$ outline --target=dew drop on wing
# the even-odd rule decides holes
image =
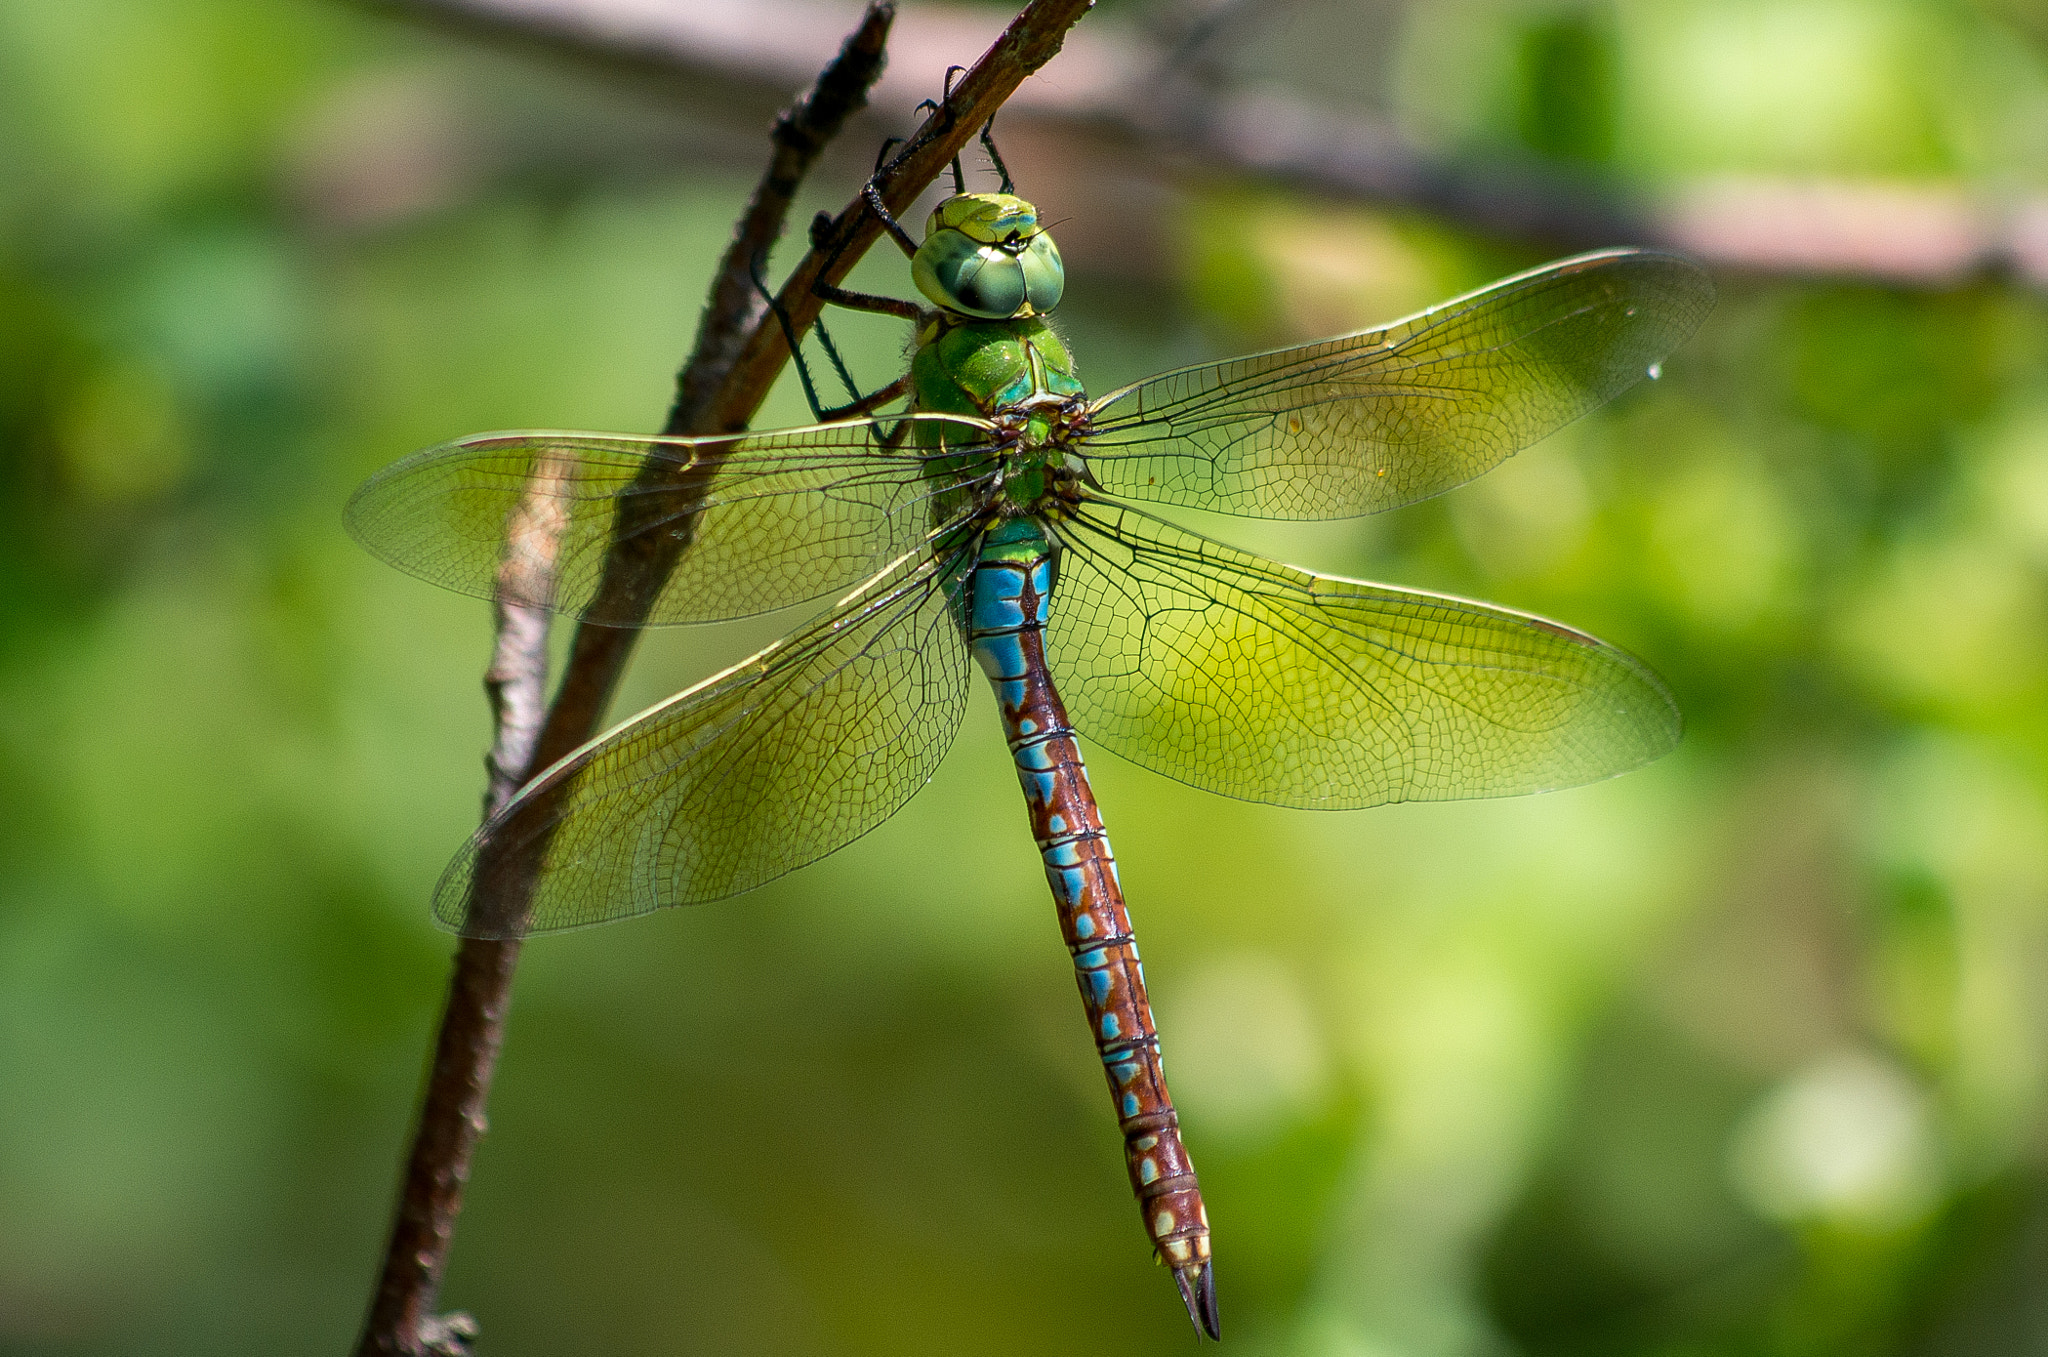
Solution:
[[[1650,380],[1656,380],[1661,377],[1662,369],[1661,361],[1658,363],[1652,363],[1647,369],[1647,375]]]

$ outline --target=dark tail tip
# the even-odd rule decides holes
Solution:
[[[1175,1269],[1174,1277],[1192,1321],[1201,1336],[1220,1341],[1220,1324],[1214,1285],[1212,1260],[1205,1260],[1198,1265],[1184,1269]]]

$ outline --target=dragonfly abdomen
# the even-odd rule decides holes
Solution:
[[[1111,849],[1071,725],[1045,662],[1042,637],[1051,589],[1051,553],[1034,528],[1000,532],[974,569],[968,627],[971,651],[992,682],[1091,1030],[1116,1107],[1132,1187],[1159,1260],[1171,1268],[1193,1320],[1210,1337],[1218,1336],[1207,1216],[1165,1081],[1141,963]]]

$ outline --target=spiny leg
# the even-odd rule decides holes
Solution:
[[[875,163],[871,172],[871,178],[879,176],[889,156],[889,152],[896,146],[903,143],[903,138],[892,135],[884,139],[878,152]]]
[[[999,191],[1006,194],[1014,193],[1013,180],[993,140],[992,129],[994,118],[992,113],[979,133],[979,139],[1000,179]],[[956,154],[950,162],[956,195],[967,192],[965,177],[960,157]],[[945,97],[950,100],[953,78],[966,68],[954,66],[948,69],[945,81]],[[918,105],[917,111],[943,112],[942,104],[927,99]],[[895,138],[884,142],[884,156]]]
[[[751,262],[752,280],[783,331],[803,390],[816,422],[823,423],[864,415],[903,396],[909,389],[910,379],[908,374],[870,394],[863,396],[831,339],[821,316],[815,323],[819,338],[836,373],[854,400],[829,410],[822,407],[809,367],[791,319],[767,285],[763,272],[765,257],[764,252],[756,255]]]
[[[793,322],[766,283],[764,250],[751,260],[751,278],[783,332],[813,417],[821,423],[863,415],[906,394],[911,386],[908,374],[872,393],[863,395],[838,351],[821,316],[814,322],[819,338],[836,373],[853,399],[847,404],[827,410],[820,401]],[[888,315],[920,324],[925,320],[926,310],[914,302],[841,288],[819,280],[812,284],[813,293],[826,303]],[[862,189],[863,200],[906,255],[914,257],[917,246],[889,211],[872,177]],[[811,223],[809,238],[814,251],[829,251],[835,260],[841,247],[830,241],[835,223],[829,213],[818,212]],[[884,142],[877,164],[885,157],[893,139]]]
[[[943,80],[941,101],[922,100],[913,112],[930,112],[943,115],[944,121],[939,129],[943,132],[953,127],[954,114],[950,104],[955,78],[966,70],[965,66],[953,65],[948,67]],[[960,157],[957,153],[950,162],[955,194],[964,194],[966,190],[965,177]]]
[[[819,281],[813,284],[813,292],[824,301],[850,309],[870,311],[920,323],[925,319],[925,309],[916,303],[900,299],[855,291]],[[862,190],[862,198],[907,258],[915,258],[918,245],[894,217],[881,197],[876,181],[871,178]],[[813,250],[826,250],[834,223],[828,214],[820,213],[813,220],[810,233]]]
[[[1006,165],[996,147],[992,134],[994,115],[992,114],[985,124],[979,135],[979,139],[1000,178],[999,192],[1009,194],[1014,193],[1014,185]]]
[[[950,161],[955,194],[962,194],[966,192],[964,172],[960,158],[957,152]],[[919,113],[927,111],[946,114],[947,120],[946,127],[951,125],[951,113],[940,102],[925,99],[916,106],[914,112]],[[965,68],[955,66],[949,68],[946,77],[946,97],[950,98],[953,74]]]
[[[914,258],[918,248],[917,243],[895,218],[882,198],[879,187],[875,180],[871,179],[862,187],[862,198],[907,258]]]

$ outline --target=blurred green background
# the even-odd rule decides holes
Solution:
[[[1227,1342],[1243,1355],[2048,1353],[2048,311],[2038,293],[1994,279],[1934,290],[1723,275],[1719,310],[1656,382],[1442,500],[1354,524],[1200,526],[1283,559],[1542,610],[1637,651],[1668,677],[1690,721],[1679,753],[1616,782],[1538,798],[1319,815],[1227,803],[1096,754],[1093,767],[1142,936],[1175,1090],[1211,1206]],[[452,941],[428,926],[427,891],[479,806],[488,610],[381,568],[345,539],[338,510],[363,475],[416,447],[487,427],[653,428],[763,147],[763,116],[721,120],[633,87],[317,0],[3,0],[0,50],[0,1353],[336,1353],[352,1345],[376,1266]],[[491,1354],[1174,1352],[1193,1342],[1167,1276],[1151,1264],[992,706],[983,692],[937,785],[855,847],[746,899],[532,944],[443,1299],[479,1315]],[[1375,109],[1446,155],[1519,155],[1645,185],[1719,174],[1854,176],[2022,193],[2045,186],[2048,59],[2029,11],[1953,0],[1461,0],[1460,4],[1279,5],[1231,45],[1246,72]],[[1230,180],[1075,162],[1019,134],[1020,184],[1061,226],[1072,270],[1064,326],[1096,391],[1170,365],[1378,321],[1544,258],[1543,246]],[[649,638],[616,711],[626,713],[747,652],[790,621]],[[1145,182],[1170,248],[1133,264],[1097,177]],[[821,168],[805,209],[845,202],[873,152],[861,144]],[[892,375],[901,334],[847,323],[864,374]],[[904,292],[900,262],[878,252],[860,278]],[[785,383],[761,423],[796,423],[803,407]]]

